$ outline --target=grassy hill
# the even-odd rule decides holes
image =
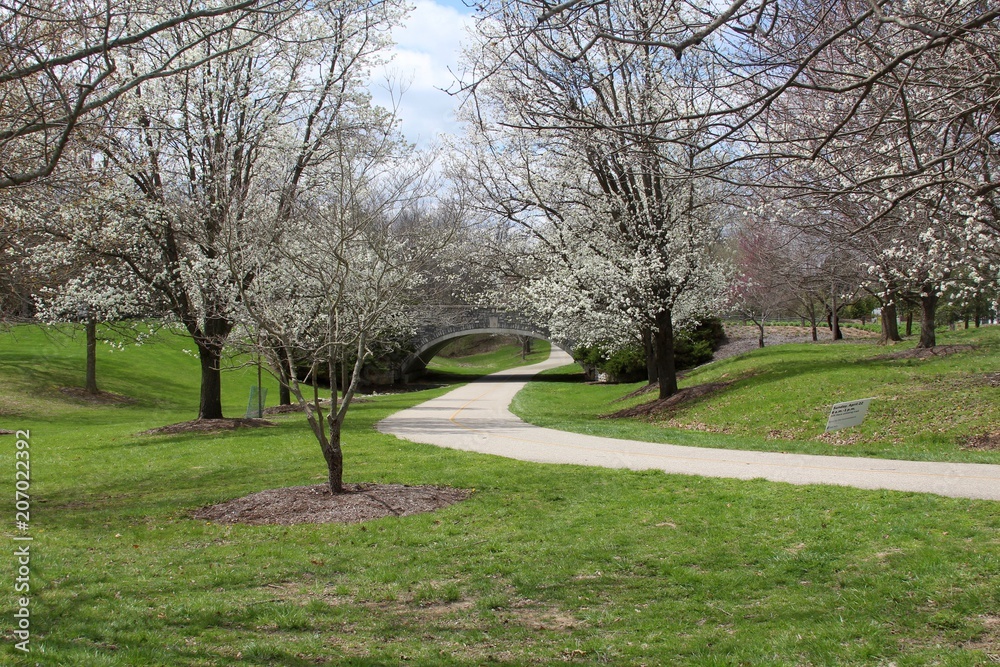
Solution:
[[[934,351],[915,350],[913,341],[887,347],[864,341],[832,344],[792,344],[769,347],[705,365],[686,374],[680,383],[681,390],[714,384],[715,391],[671,409],[647,409],[642,417],[610,419],[602,417],[650,402],[655,393],[627,397],[643,385],[595,385],[544,382],[534,383],[517,396],[512,410],[528,422],[559,429],[655,442],[762,450],[910,459],[1000,463],[1000,325],[977,329],[939,332],[939,347]],[[823,434],[832,403],[874,397],[864,424],[851,429]],[[575,375],[575,366],[549,372],[556,375]]]
[[[483,375],[509,368],[541,362],[548,358],[550,347],[549,341],[537,340],[532,341],[532,351],[522,360],[521,355],[521,345],[510,337],[485,335],[476,335],[457,339],[426,365],[430,379],[445,380],[460,380],[467,377]]]
[[[46,337],[34,328],[0,333],[0,428],[31,430],[31,654],[14,650],[14,556],[9,554],[0,628],[0,664],[151,666],[265,665],[450,666],[563,664],[594,665],[864,665],[986,665],[1000,653],[1000,514],[995,503],[912,494],[533,464],[409,443],[375,432],[374,422],[445,389],[377,397],[351,408],[344,434],[347,480],[442,485],[476,490],[468,500],[438,512],[353,524],[278,526],[222,525],[190,518],[198,507],[270,488],[318,483],[326,476],[319,450],[300,415],[276,416],[277,427],[212,434],[140,435],[147,428],[192,418],[197,400],[197,361],[184,353],[185,338],[165,336],[139,348],[100,354],[99,383],[135,402],[90,403],[60,390],[83,384],[83,341]],[[242,367],[224,374],[226,411],[241,412],[255,369]],[[0,435],[0,469],[7,470],[6,494],[13,500],[15,437]],[[9,505],[7,543],[14,546],[14,509]]]

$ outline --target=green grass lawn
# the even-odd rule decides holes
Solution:
[[[59,387],[82,384],[82,344],[50,339],[24,328],[0,335],[0,428],[32,430],[31,654],[13,650],[14,557],[8,554],[0,663],[18,665],[484,665],[574,664],[587,665],[986,665],[1000,656],[1000,514],[997,503],[914,494],[671,476],[660,473],[540,465],[413,444],[376,433],[373,422],[444,389],[379,397],[352,407],[344,433],[347,481],[440,484],[476,490],[469,500],[438,512],[353,525],[227,526],[189,519],[199,506],[269,488],[317,483],[326,477],[319,450],[301,416],[280,416],[277,427],[214,435],[140,436],[140,430],[193,417],[197,396],[197,360],[181,352],[183,337],[111,354],[101,351],[99,379],[104,388],[136,399],[130,405],[94,405],[63,395]],[[242,368],[225,374],[225,406],[231,415],[242,411],[255,371]],[[0,462],[14,493],[14,437],[0,435]],[[13,508],[7,540],[13,553]]]
[[[884,348],[873,343],[797,344],[775,346],[706,365],[688,373],[680,383],[681,388],[712,382],[733,382],[719,393],[687,405],[675,413],[646,418],[598,419],[603,415],[653,399],[655,393],[616,402],[642,385],[587,385],[580,382],[535,382],[516,397],[512,411],[531,423],[569,431],[655,442],[774,451],[928,460],[1000,463],[1000,452],[963,449],[968,437],[1000,431],[1000,391],[985,378],[1000,371],[1000,327],[992,326],[973,330],[938,333],[939,345],[973,346],[957,353],[924,359],[884,357],[914,348],[914,341]],[[832,403],[875,397],[864,423],[860,427],[823,434]],[[549,372],[566,380],[579,372],[574,366]]]
[[[548,358],[550,351],[550,342],[542,340],[533,340],[532,351],[522,360],[521,355],[521,346],[516,344],[506,344],[488,352],[452,358],[441,356],[436,357],[426,366],[431,380],[468,380],[472,376],[480,376],[510,368],[538,363]]]

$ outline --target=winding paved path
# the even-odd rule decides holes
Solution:
[[[555,348],[547,361],[494,374],[460,387],[440,397],[392,415],[378,424],[378,430],[406,440],[536,462],[577,464],[630,469],[657,469],[670,473],[744,479],[763,478],[767,480],[797,484],[830,484],[862,488],[934,493],[945,496],[1000,500],[1000,465],[923,462],[731,450],[650,443],[569,433],[526,424],[508,410],[511,400],[535,373],[572,363],[568,354]]]

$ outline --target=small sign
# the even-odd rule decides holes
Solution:
[[[868,398],[852,401],[833,404],[828,420],[826,428],[826,432],[828,432],[859,425],[863,422],[869,408],[870,403],[875,398]]]

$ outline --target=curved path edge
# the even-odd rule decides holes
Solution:
[[[827,484],[862,488],[931,493],[951,497],[1000,500],[1000,465],[895,460],[750,451],[682,446],[585,435],[534,426],[522,421],[507,409],[516,394],[536,373],[572,363],[571,356],[556,348],[545,362],[502,371],[472,382],[439,397],[394,414],[375,425],[379,431],[405,440],[535,462],[636,469],[657,469],[668,473],[742,479],[761,479],[797,484]]]

